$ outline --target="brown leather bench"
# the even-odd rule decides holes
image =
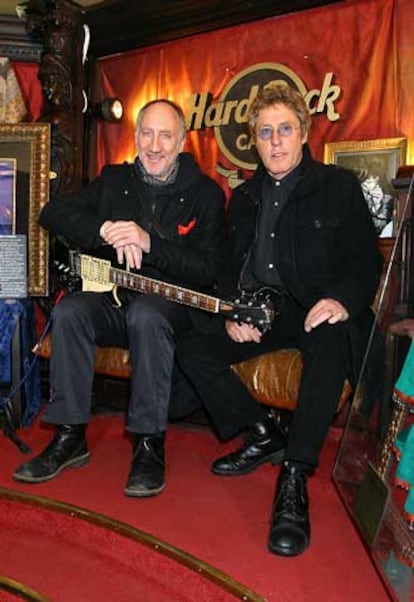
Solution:
[[[301,353],[296,349],[284,349],[269,353],[233,366],[233,368],[258,402],[282,410],[295,410],[302,370]],[[95,370],[97,374],[118,378],[129,378],[131,371],[127,349],[112,347],[101,347],[97,349]],[[393,300],[393,292],[394,286],[388,286],[380,307],[377,306],[381,298],[381,284],[373,305],[374,311],[379,312],[379,320],[383,325],[388,320]],[[393,239],[379,239],[379,247],[385,259],[382,282],[385,275],[387,265],[391,255]],[[51,345],[50,338],[48,335],[37,352],[40,356],[49,358],[51,353]],[[350,397],[352,392],[350,384],[346,381],[338,408],[338,412]]]

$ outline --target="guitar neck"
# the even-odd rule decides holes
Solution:
[[[116,268],[111,268],[110,273],[110,281],[115,285],[142,293],[152,295],[159,296],[171,301],[207,311],[213,313],[220,313],[220,299],[191,290],[144,276],[126,271]]]
[[[102,289],[105,285],[109,289],[118,286],[146,294],[158,296],[171,301],[213,313],[221,313],[231,311],[233,305],[215,297],[138,274],[112,267],[109,261],[80,253],[78,262],[75,258],[76,272],[89,283],[89,290],[93,290],[94,283]]]

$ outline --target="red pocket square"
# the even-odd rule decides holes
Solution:
[[[195,227],[196,223],[196,219],[194,217],[187,225],[183,225],[179,224],[178,227],[178,234],[181,235],[186,235]]]

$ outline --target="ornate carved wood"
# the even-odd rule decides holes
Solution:
[[[27,14],[26,28],[31,37],[41,42],[43,49],[40,62],[39,75],[45,103],[39,121],[51,123],[51,169],[57,176],[51,182],[51,195],[78,191],[82,181],[83,149],[83,107],[84,71],[82,63],[82,44],[84,37],[83,16],[79,8],[66,0],[56,0],[54,9],[43,13]]]

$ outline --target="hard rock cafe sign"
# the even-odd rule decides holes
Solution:
[[[204,128],[213,128],[217,143],[224,156],[237,168],[252,170],[256,168],[257,162],[253,147],[253,142],[250,137],[247,128],[247,115],[248,107],[260,88],[276,83],[285,83],[295,88],[303,95],[311,114],[325,113],[329,121],[337,121],[340,116],[336,109],[335,104],[341,93],[341,88],[333,82],[335,75],[331,72],[326,72],[319,88],[308,89],[299,76],[290,69],[278,63],[259,63],[246,68],[234,76],[228,83],[217,102],[212,102],[212,95],[207,92],[194,94],[187,100],[186,115],[188,130],[196,130]],[[222,175],[228,177],[228,183],[230,187],[234,187],[241,181],[239,177],[239,169],[229,170],[218,164],[217,171]]]

